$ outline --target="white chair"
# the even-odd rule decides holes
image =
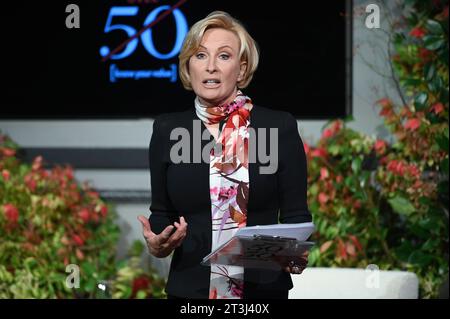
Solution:
[[[419,283],[417,276],[413,272],[399,271],[386,271],[374,269],[331,268],[306,268],[301,275],[291,275],[294,286],[289,293],[289,299],[417,299]]]

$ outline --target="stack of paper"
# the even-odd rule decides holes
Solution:
[[[310,223],[288,224],[278,224],[246,227],[239,229],[231,239],[216,249],[204,258],[202,264],[207,266],[211,264],[235,265],[250,268],[275,269],[280,269],[285,267],[289,261],[297,261],[303,253],[315,244],[307,240],[315,229],[314,224]]]

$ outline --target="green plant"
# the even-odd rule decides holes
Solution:
[[[142,269],[135,261],[137,257],[123,261],[116,261],[116,247],[119,236],[119,227],[114,223],[115,213],[100,197],[98,193],[86,183],[80,185],[74,178],[71,167],[56,167],[50,170],[43,169],[43,157],[36,157],[31,165],[19,161],[16,156],[19,147],[7,136],[0,134],[0,294],[0,298],[94,298],[99,296],[99,282],[110,282],[113,287],[126,283],[133,292],[133,281],[127,282],[122,280],[126,270],[133,275],[131,279],[135,279],[135,274],[153,279],[144,296],[140,288],[136,290],[136,294],[117,294],[113,297],[139,297],[162,296],[158,292],[165,284],[151,271]],[[69,288],[65,281],[69,273],[65,267],[70,264],[78,266],[80,273],[80,288]]]
[[[140,257],[144,248],[143,244],[139,241],[135,241],[130,250],[130,258],[124,261],[119,264],[116,278],[111,285],[111,293],[113,298],[135,298],[139,299],[154,298],[167,298],[164,289],[165,285],[165,281],[161,278],[153,271],[144,271],[140,266]]]
[[[420,297],[436,297],[440,286],[448,275],[448,161],[449,134],[448,121],[448,6],[440,2],[406,1],[410,9],[405,28],[395,33],[394,42],[396,54],[392,56],[392,63],[404,104],[399,107],[386,97],[377,102],[386,127],[392,132],[394,139],[392,143],[363,135],[346,127],[345,121],[331,121],[324,130],[322,137],[316,147],[305,146],[308,155],[309,175],[309,200],[318,231],[314,238],[322,244],[311,252],[311,265],[324,266],[352,266],[363,267],[374,263],[381,269],[400,269],[414,271],[420,278]]]

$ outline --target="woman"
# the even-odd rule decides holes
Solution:
[[[185,88],[196,92],[194,107],[185,112],[162,114],[155,119],[150,147],[150,164],[152,195],[151,214],[148,221],[144,216],[139,216],[150,253],[158,258],[166,257],[174,251],[166,291],[169,298],[287,298],[292,285],[290,273],[301,273],[307,263],[307,254],[300,256],[296,263],[291,262],[281,271],[250,269],[234,266],[213,265],[209,267],[200,265],[203,257],[230,238],[240,227],[265,224],[310,222],[311,218],[306,201],[307,182],[305,153],[297,128],[297,121],[288,113],[253,105],[252,100],[241,92],[250,82],[258,64],[258,51],[255,42],[239,22],[226,13],[215,11],[194,25],[188,33],[179,57],[180,77]],[[256,136],[257,144],[253,150],[271,149],[274,143],[278,148],[274,162],[277,169],[271,172],[264,171],[260,157],[253,162],[249,158],[249,134],[252,130]],[[176,138],[183,132],[189,132],[190,154],[174,162],[174,157],[179,156],[180,145]],[[197,130],[209,132],[209,139],[200,139]],[[206,161],[198,161],[200,154],[206,155]],[[204,151],[208,145],[216,146],[207,153]],[[261,139],[270,135],[270,139]]]

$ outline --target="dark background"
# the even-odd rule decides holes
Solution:
[[[138,30],[142,28],[144,20],[153,9],[161,5],[174,5],[177,1],[151,0],[65,1],[13,1],[2,4],[1,16],[2,68],[1,75],[0,118],[139,118],[152,117],[158,113],[184,110],[193,106],[194,93],[184,90],[180,81],[172,83],[167,79],[120,79],[115,83],[109,82],[109,65],[114,62],[121,69],[158,69],[179,62],[177,58],[161,61],[154,58],[145,50],[140,39],[136,51],[126,59],[102,62],[99,50],[104,44],[112,50],[127,38],[123,31],[115,31],[105,34],[104,29],[109,10],[113,6],[139,6],[139,14],[133,17],[115,17],[111,24],[127,24]],[[244,92],[252,98],[255,104],[288,111],[301,119],[324,119],[347,116],[351,113],[349,72],[352,58],[346,56],[346,46],[351,47],[350,22],[346,20],[346,4],[350,0],[313,1],[306,4],[289,1],[189,0],[179,8],[187,18],[188,27],[214,10],[224,10],[240,20],[259,44],[260,52],[260,64],[252,82]],[[172,49],[175,36],[174,16],[170,15],[153,27],[154,44],[160,52],[167,53]],[[80,6],[81,29],[68,29],[65,25],[66,15],[65,8],[70,2]]]

